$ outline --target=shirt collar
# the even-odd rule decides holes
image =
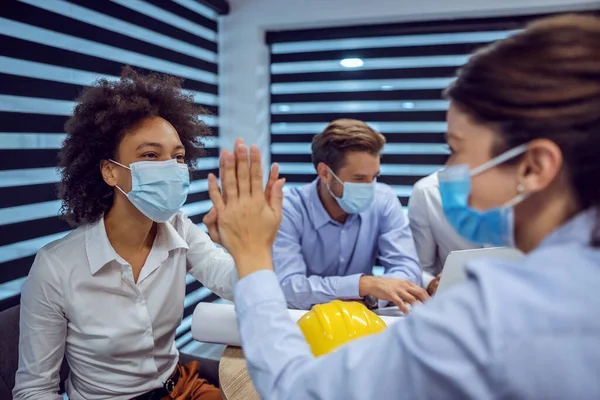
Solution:
[[[597,211],[593,209],[587,209],[577,214],[561,226],[556,229],[547,237],[543,240],[539,247],[544,247],[560,243],[575,242],[589,245],[591,239],[592,231],[595,225],[597,216]]]
[[[333,220],[332,219],[324,207],[319,196],[318,191],[318,187],[319,177],[311,183],[309,188],[308,207],[311,219],[315,230],[319,229]]]
[[[96,274],[99,270],[112,261],[117,260],[119,256],[110,243],[107,235],[103,217],[98,222],[88,225],[86,232],[86,237],[85,242],[87,257],[92,275]],[[170,222],[158,223],[157,235],[154,245],[160,248],[156,250],[162,250],[168,252],[175,249],[180,248],[188,249],[189,247],[187,243],[176,230]]]
[[[85,240],[86,252],[88,261],[92,275],[99,271],[101,268],[110,262],[117,259],[118,255],[110,243],[107,236],[105,228],[104,219],[100,217],[100,220],[87,226],[86,231]]]

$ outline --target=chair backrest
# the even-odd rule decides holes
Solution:
[[[15,382],[15,374],[18,368],[19,346],[19,325],[20,307],[16,306],[0,312],[0,399],[12,399],[12,392]],[[61,381],[60,388],[61,392],[64,391],[64,382],[68,375],[68,365],[64,359],[60,373]]]

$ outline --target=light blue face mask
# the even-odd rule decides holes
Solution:
[[[132,163],[128,167],[113,160],[111,162],[131,171],[132,181],[132,190],[127,194],[117,185],[117,189],[121,191],[141,213],[153,221],[158,222],[166,222],[183,206],[188,196],[190,184],[188,166],[173,159],[166,161],[144,161]]]
[[[368,209],[374,201],[376,186],[376,180],[370,183],[362,183],[344,182],[329,168],[330,173],[343,185],[343,194],[341,198],[333,194],[329,185],[327,186],[330,194],[335,198],[341,208],[348,214],[358,214]]]
[[[520,185],[518,188],[519,194],[514,198],[502,206],[483,211],[479,211],[469,207],[469,199],[471,191],[471,178],[520,155],[527,150],[528,145],[524,144],[508,151],[472,170],[466,165],[449,166],[438,172],[439,188],[445,217],[457,233],[465,239],[473,243],[482,245],[505,246],[514,247],[514,206],[524,200],[527,196]]]

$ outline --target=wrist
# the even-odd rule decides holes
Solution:
[[[429,295],[430,294],[431,296],[431,292],[433,288],[433,285],[434,281],[432,281],[427,285],[426,289]]]
[[[233,256],[239,279],[241,279],[248,275],[260,270],[273,270],[273,265],[271,251],[271,247],[266,249],[250,249],[241,251],[234,255]]]
[[[367,296],[371,293],[371,285],[373,278],[372,276],[362,276],[359,281],[359,295],[362,299],[363,298]]]

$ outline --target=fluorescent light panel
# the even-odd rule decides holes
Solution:
[[[422,176],[429,175],[443,167],[440,165],[410,165],[388,164],[381,164],[381,174],[384,175],[407,176]],[[309,163],[279,163],[279,170],[281,174],[315,174],[315,170],[313,164]]]
[[[449,106],[449,102],[445,100],[407,100],[403,101],[351,101],[329,102],[283,103],[275,103],[271,105],[271,114],[293,114],[316,113],[346,113],[369,112],[399,112],[422,111],[446,111]]]
[[[369,70],[415,68],[444,67],[457,67],[463,65],[471,55],[449,55],[445,56],[431,56],[411,57],[389,58],[363,58],[364,65],[360,66],[362,70]],[[271,63],[271,74],[281,74],[301,73],[322,72],[345,71],[349,69],[340,64],[340,60],[325,60],[321,61],[307,61],[283,63]]]
[[[283,43],[276,43],[271,45],[271,50],[272,54],[282,54],[301,53],[323,51],[333,51],[380,48],[393,47],[426,46],[435,45],[483,43],[503,39],[519,31],[513,30],[511,31],[495,31],[431,34],[358,38],[307,41]]]
[[[444,122],[374,122],[364,121],[374,129],[385,134],[396,133],[429,133],[446,132],[448,125]],[[271,134],[307,134],[309,133],[316,134],[322,131],[327,126],[328,122],[305,123],[282,123],[271,123]]]
[[[346,92],[377,91],[404,90],[445,89],[455,78],[449,78],[428,78],[406,79],[372,80],[349,80],[314,82],[300,82],[278,83],[271,84],[271,94],[277,94],[323,93]]]
[[[387,143],[383,149],[383,154],[396,155],[403,155],[422,154],[427,155],[432,154],[441,155],[445,155],[449,153],[447,145],[434,143],[413,144],[409,143]],[[311,143],[271,143],[271,154],[303,154],[307,155],[311,154]]]

